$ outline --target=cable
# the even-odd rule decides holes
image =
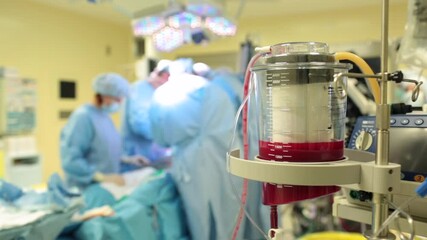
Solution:
[[[419,106],[412,106],[412,110],[415,111],[423,111],[423,107]]]
[[[414,107],[410,105],[408,105],[404,103],[393,103],[395,104],[391,104],[391,114],[404,114],[411,113],[414,109]]]

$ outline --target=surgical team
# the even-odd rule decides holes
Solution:
[[[126,185],[124,174],[140,171],[145,168],[163,169],[172,178],[181,199],[185,215],[182,219],[188,229],[188,239],[229,239],[233,231],[240,206],[233,191],[240,192],[241,180],[229,175],[226,164],[226,153],[229,149],[229,142],[233,135],[235,113],[242,102],[242,79],[227,69],[212,69],[204,63],[195,63],[190,59],[178,59],[173,61],[160,60],[154,70],[144,79],[139,79],[130,85],[128,80],[115,73],[102,73],[93,79],[93,100],[75,110],[62,130],[60,138],[61,163],[68,186],[77,187],[83,191],[96,184],[112,184],[118,186]],[[259,194],[255,191],[250,191],[255,195],[248,200],[248,209],[256,216],[267,215],[258,213],[262,211]],[[121,129],[117,129],[109,115],[119,111],[121,115]],[[240,239],[247,239],[246,235],[255,235],[243,226],[240,235]],[[237,137],[236,146],[241,144],[241,138]],[[257,184],[252,183],[252,188],[260,189]]]

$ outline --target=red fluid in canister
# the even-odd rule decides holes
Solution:
[[[275,161],[298,162],[320,162],[335,161],[343,159],[344,155],[344,142],[342,141],[321,142],[307,143],[286,143],[260,141],[260,153],[259,157],[262,159]],[[263,205],[275,205],[291,203],[292,202],[310,199],[333,193],[339,190],[340,188],[336,186],[301,186],[263,183]]]

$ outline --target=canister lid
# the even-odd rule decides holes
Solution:
[[[271,46],[271,55],[266,58],[266,63],[295,63],[328,62],[336,62],[333,54],[329,53],[329,47],[326,43],[314,42],[291,42],[287,43],[282,43]]]

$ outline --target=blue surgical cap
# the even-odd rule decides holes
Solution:
[[[156,68],[155,66],[155,71],[160,72],[164,71],[169,72],[169,66],[171,65],[172,61],[165,59],[163,59],[158,62]]]
[[[211,74],[211,69],[207,64],[200,62],[193,64],[193,72],[194,74],[205,78],[209,78],[210,72]]]
[[[118,74],[114,73],[104,73],[106,74],[101,74],[96,77],[93,81],[93,90],[97,93],[103,95],[111,96],[120,98],[125,97],[128,95],[129,89],[129,84],[127,80],[125,78]]]

